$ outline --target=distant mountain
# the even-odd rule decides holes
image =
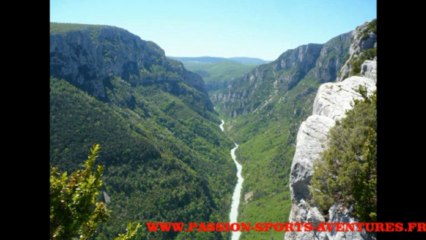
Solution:
[[[258,58],[242,57],[232,57],[227,59],[238,62],[244,64],[250,64],[257,65],[264,64],[269,62],[271,61],[266,61]]]
[[[169,58],[177,60],[183,62],[188,62],[205,63],[214,63],[226,61],[230,61],[228,59],[219,57],[210,57],[206,56],[200,57],[170,57],[169,55]]]
[[[268,63],[262,59],[243,57],[229,58],[207,57],[171,57],[171,58],[182,62],[186,68],[198,74],[202,77],[206,84],[206,89],[210,92],[214,92],[226,88],[230,82],[236,79],[241,77],[247,73],[255,67],[261,64]]]
[[[128,222],[135,221],[143,224],[147,221],[179,221],[227,222],[235,176],[235,167],[230,159],[229,151],[234,145],[219,129],[220,120],[207,94],[203,80],[200,76],[187,70],[180,62],[167,58],[162,49],[153,42],[145,41],[123,29],[106,26],[52,23],[50,31],[50,163],[62,170],[73,171],[86,160],[88,149],[95,143],[101,144],[102,150],[97,163],[105,165],[103,197],[109,200],[107,206],[112,211],[110,221],[102,225],[95,239],[113,239]],[[186,237],[197,239],[227,239],[227,233],[185,233],[165,232],[150,234],[149,238],[162,239],[172,239]],[[148,238],[144,231],[142,239]]]
[[[202,57],[169,57],[171,58],[180,61],[184,63],[187,62],[208,63],[214,63],[230,61],[249,65],[258,65],[266,63],[268,63],[269,62],[258,58],[242,57],[234,57],[228,58],[216,57],[212,57],[204,56]]]

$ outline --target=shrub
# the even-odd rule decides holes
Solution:
[[[81,240],[85,240],[92,236],[100,223],[106,222],[109,217],[109,211],[104,203],[97,200],[102,184],[103,165],[93,166],[100,149],[100,144],[95,144],[90,151],[89,158],[85,161],[83,170],[77,170],[68,176],[67,172],[60,173],[56,167],[52,167],[50,175],[50,238],[54,240],[65,239],[72,239],[77,238]],[[126,234],[121,234],[114,240],[130,240],[135,236],[141,224],[137,224],[129,223]]]
[[[313,199],[318,205],[322,211],[326,211],[335,203],[340,203],[347,207],[354,206],[354,215],[361,221],[374,221],[376,217],[376,206],[377,202],[376,189],[376,168],[377,164],[376,157],[376,131],[377,127],[376,118],[376,94],[368,98],[365,89],[360,89],[360,92],[364,99],[355,101],[353,109],[347,112],[347,116],[339,123],[338,123],[329,131],[329,144],[327,149],[321,154],[321,158],[314,163],[314,173],[312,179],[311,192]]]
[[[372,60],[377,55],[376,50],[376,48],[370,48],[372,49],[368,49],[362,52],[356,57],[352,60],[351,65],[351,71],[350,76],[356,75],[361,73],[361,67],[362,63],[366,60]]]

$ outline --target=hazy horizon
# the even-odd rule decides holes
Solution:
[[[165,50],[167,56],[182,57],[221,57],[225,58],[238,57],[258,58],[267,61],[273,61],[287,50],[309,43],[324,43],[333,37],[350,31],[367,21],[376,18],[376,0],[356,0],[340,1],[326,0],[322,1],[308,0],[295,0],[233,1],[219,0],[215,1],[201,0],[187,0],[175,1],[169,0],[157,1],[129,0],[125,2],[113,0],[50,0],[50,22],[92,24],[110,25],[125,29],[144,40],[153,41]]]

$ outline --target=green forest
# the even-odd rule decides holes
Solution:
[[[114,28],[100,26],[96,28],[96,42],[93,38],[93,27],[79,26],[84,30],[68,30],[74,28],[53,24],[53,30],[60,28],[65,30],[51,33],[51,60],[52,76],[50,80],[50,164],[59,170],[70,172],[80,168],[91,146],[98,142],[102,147],[97,162],[103,166],[103,183],[99,197],[103,199],[111,213],[108,222],[101,224],[93,239],[110,239],[125,231],[125,223],[136,222],[143,224],[148,221],[226,221],[233,187],[236,180],[234,176],[235,168],[229,157],[229,150],[234,145],[220,130],[218,126],[220,122],[218,115],[213,111],[207,95],[199,84],[198,79],[185,70],[180,63],[168,59],[153,45]],[[127,37],[140,42],[140,51],[150,52],[137,72],[129,68],[127,73],[106,78],[99,83],[94,81],[104,77],[91,78],[90,72],[86,73],[86,82],[81,84],[64,74],[71,65],[80,63],[75,58],[90,56],[91,48],[95,46],[105,53],[125,50],[126,45],[118,39]],[[87,41],[87,49],[81,48],[77,54],[73,49],[78,46],[72,41],[68,41],[69,48],[76,57],[71,59],[64,52],[67,48],[56,48],[56,44],[63,44],[64,38],[72,38],[74,34],[78,34],[82,41]],[[201,236],[205,239],[220,239],[226,236],[218,233],[206,233]],[[178,233],[159,233],[156,237],[160,239],[177,237]],[[149,78],[147,82],[137,82],[136,75],[141,79]],[[90,66],[86,64],[78,68],[97,67],[94,62]],[[102,89],[105,95],[98,94]],[[77,72],[75,78],[81,77]],[[101,61],[109,61],[103,57]],[[159,67],[157,63],[164,63]]]

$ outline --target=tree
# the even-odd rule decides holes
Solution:
[[[129,223],[127,227],[126,232],[125,234],[120,234],[113,240],[130,240],[137,236],[138,231],[141,226],[140,223]]]
[[[354,215],[361,221],[373,221],[376,219],[377,197],[376,192],[377,172],[376,149],[377,144],[376,92],[368,98],[365,89],[358,90],[364,99],[354,101],[354,108],[346,113],[346,117],[339,123],[330,130],[329,137],[328,148],[321,154],[321,158],[314,163],[314,172],[311,183],[311,191],[313,199],[323,211],[327,211],[333,203],[340,203],[347,207],[353,206],[354,210]]]
[[[50,178],[50,238],[54,240],[79,238],[81,240],[85,240],[92,236],[100,223],[106,222],[109,217],[109,211],[104,203],[97,200],[102,184],[103,165],[93,166],[100,150],[100,144],[95,144],[91,149],[88,158],[85,162],[83,170],[77,170],[68,176],[67,172],[60,173],[56,167],[51,167]],[[118,236],[115,240],[128,240],[135,236],[141,224],[129,224],[126,233]]]

